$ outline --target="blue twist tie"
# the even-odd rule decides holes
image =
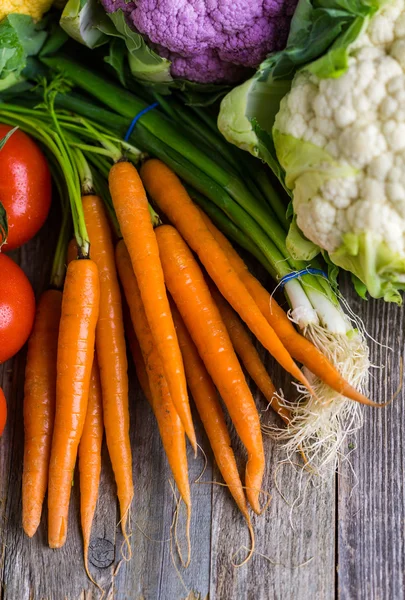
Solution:
[[[137,114],[133,119],[125,135],[124,139],[127,143],[133,131],[135,126],[138,121],[143,115],[157,107],[160,103],[156,102],[146,107]]]
[[[298,278],[302,275],[311,274],[315,275],[319,275],[328,280],[327,274],[323,271],[319,269],[313,268],[308,267],[299,271],[289,273],[280,279],[279,286],[283,289],[286,283],[291,280]]]

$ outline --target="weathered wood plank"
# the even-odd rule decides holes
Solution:
[[[344,600],[364,599],[371,600],[405,599],[405,553],[404,534],[405,512],[405,492],[404,477],[405,451],[403,427],[405,422],[404,390],[389,407],[380,410],[364,409],[364,426],[356,437],[356,447],[351,456],[351,469],[347,463],[342,465],[339,478],[339,510],[338,569],[339,599]],[[362,317],[371,336],[392,348],[392,350],[373,344],[371,356],[373,364],[386,366],[383,371],[375,371],[375,378],[371,382],[371,396],[380,403],[392,398],[400,382],[401,373],[400,360],[404,352],[404,310],[395,306],[373,301],[367,303],[352,300],[353,309]]]
[[[316,482],[316,486],[309,484],[308,476],[292,466],[279,464],[285,457],[278,444],[266,435],[264,441],[267,460],[267,466],[263,487],[271,496],[271,502],[265,514],[253,518],[256,536],[256,552],[249,563],[239,568],[232,567],[230,555],[242,545],[249,545],[246,527],[229,495],[221,488],[214,487],[212,550],[211,600],[234,598],[246,600],[305,600],[312,598],[327,600],[334,598],[335,563],[334,558],[335,533],[334,522],[335,518],[334,481]],[[293,393],[279,367],[270,358],[266,361],[277,387],[282,385],[286,393]],[[255,393],[257,405],[264,411],[267,403],[260,393]],[[278,418],[270,410],[262,415],[264,422],[274,421]],[[234,435],[233,444],[238,456],[243,456],[243,452]],[[300,488],[304,495],[299,499]]]

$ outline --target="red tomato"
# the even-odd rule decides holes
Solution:
[[[0,437],[2,436],[6,422],[7,418],[7,406],[6,401],[3,390],[0,387]]]
[[[3,253],[0,254],[0,364],[15,355],[25,343],[32,329],[35,313],[35,300],[33,290],[30,283],[22,270],[16,263]]]
[[[21,131],[17,129],[10,137],[0,152],[0,201],[7,212],[9,231],[7,243],[3,247],[3,251],[8,251],[20,246],[28,241],[37,233],[44,223],[49,211],[51,200],[51,174],[44,155],[33,140]],[[0,140],[13,128],[7,125],[0,124]]]

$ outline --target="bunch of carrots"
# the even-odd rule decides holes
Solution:
[[[92,522],[96,507],[101,467],[101,449],[104,431],[116,481],[122,531],[129,548],[130,510],[134,495],[128,400],[126,334],[143,391],[153,410],[172,473],[187,511],[187,534],[190,526],[191,498],[187,464],[186,437],[195,453],[198,447],[191,413],[188,390],[193,398],[224,480],[248,525],[252,542],[249,557],[254,551],[254,537],[248,506],[257,514],[261,514],[260,496],[266,463],[259,414],[244,374],[243,366],[273,408],[288,426],[291,414],[278,395],[249,334],[248,329],[291,376],[311,392],[310,383],[294,360],[300,361],[334,389],[352,399],[367,404],[374,404],[348,384],[314,345],[297,332],[285,312],[246,267],[235,249],[189,196],[180,179],[162,161],[152,158],[143,163],[139,171],[121,152],[107,175],[113,210],[122,238],[116,244],[104,199],[94,194],[92,173],[78,144],[68,144],[53,111],[59,168],[66,182],[75,236],[65,255],[70,226],[69,210],[65,210],[49,289],[42,294],[28,348],[24,406],[25,441],[23,483],[23,528],[32,537],[40,522],[44,498],[48,491],[48,542],[52,548],[62,547],[67,537],[69,501],[75,465],[78,460],[80,477],[81,515],[86,571],[90,577],[87,561]],[[240,478],[220,397],[248,454],[244,482]],[[190,547],[183,563],[185,567],[190,562]],[[122,287],[128,311],[123,310]]]

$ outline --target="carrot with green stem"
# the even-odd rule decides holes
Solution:
[[[95,332],[99,309],[99,276],[97,266],[89,257],[89,242],[81,202],[81,193],[79,176],[74,158],[61,129],[53,107],[56,90],[51,87],[44,95],[56,131],[58,148],[63,160],[64,170],[73,220],[74,230],[80,258],[73,261],[68,265],[63,293],[57,352],[55,417],[49,471],[48,496],[48,543],[53,548],[60,548],[65,542],[67,533],[68,513],[71,489],[78,448],[86,416],[95,342]]]
[[[156,228],[156,233],[166,284],[206,367],[226,405],[237,432],[248,453],[248,459],[246,467],[246,477],[247,497],[254,511],[260,514],[259,497],[265,465],[265,461],[259,416],[251,393],[218,310],[212,298],[201,270],[188,247],[180,235],[173,227],[166,225]]]
[[[185,367],[187,382],[211,446],[217,464],[221,474],[240,511],[246,520],[249,530],[252,544],[247,559],[254,553],[255,540],[254,533],[242,484],[239,474],[227,426],[216,388],[204,364],[175,304],[171,302],[171,308]]]
[[[209,288],[212,296],[218,308],[225,325],[234,348],[246,370],[273,409],[283,420],[288,425],[291,420],[291,413],[280,401],[277,395],[276,389],[249,335],[242,322],[212,282],[209,282]]]
[[[132,458],[129,434],[130,422],[129,418],[127,360],[121,296],[116,268],[112,233],[102,199],[92,193],[93,185],[92,174],[81,152],[76,150],[80,163],[83,196],[82,200],[84,217],[91,246],[92,258],[97,266],[100,278],[100,308],[96,331],[96,344],[102,391],[104,420],[107,445],[115,477],[120,508],[120,520],[123,534],[128,542],[127,524],[134,491],[132,473]]]
[[[152,199],[167,216],[176,227],[192,249],[196,252],[207,271],[223,295],[238,313],[257,338],[280,364],[288,372],[307,388],[311,392],[311,386],[257,306],[249,292],[233,268],[225,254],[208,229],[199,210],[192,201],[184,187],[176,175],[163,163],[155,158],[144,163],[141,169],[141,176],[146,188]]]
[[[184,368],[166,292],[164,278],[155,235],[151,219],[150,209],[142,182],[135,167],[128,162],[118,162],[111,169],[109,177],[110,192],[122,234],[130,256],[133,268],[139,287],[148,322],[163,364],[165,375],[173,402],[194,450],[196,452],[196,440],[188,398]]]
[[[338,393],[360,403],[372,406],[382,406],[371,401],[347,382],[333,365],[315,345],[296,330],[285,312],[270,294],[250,272],[247,266],[228,240],[203,211],[199,209],[204,222],[226,255],[233,268],[247,288],[263,315],[275,331],[293,358],[305,365],[308,369]]]
[[[56,358],[62,299],[62,291],[65,269],[65,255],[70,226],[69,212],[65,201],[63,205],[63,219],[55,253],[50,282],[50,288],[42,294],[38,304],[33,330],[29,339],[25,375],[23,412],[24,420],[24,461],[22,481],[22,522],[25,533],[30,537],[34,535],[40,522],[43,504],[48,482],[48,473],[54,421],[56,390]],[[59,194],[63,201],[65,190],[61,187],[60,177],[56,177]]]
[[[127,329],[130,345],[140,382],[147,398],[150,402],[157,421],[163,445],[176,483],[187,510],[187,517],[186,532],[188,543],[188,557],[183,566],[188,566],[190,559],[190,536],[191,500],[188,476],[188,470],[184,427],[175,409],[170,393],[163,368],[163,364],[155,343],[146,315],[137,281],[132,266],[130,256],[123,240],[116,246],[116,258],[118,270],[130,313],[132,323],[128,324]],[[148,385],[147,387],[144,380],[144,370],[146,366]]]

